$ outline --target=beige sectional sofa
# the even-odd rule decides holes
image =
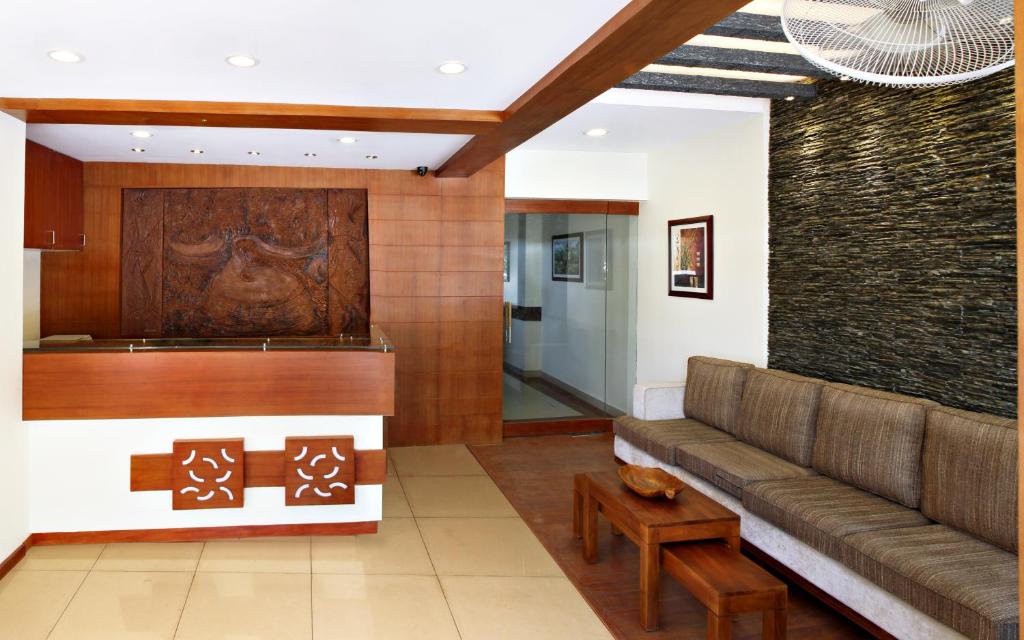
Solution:
[[[701,479],[723,494],[723,503],[734,497],[747,517],[770,525],[814,550],[782,544],[787,553],[822,554],[904,602],[895,608],[922,613],[966,637],[990,640],[1018,638],[1019,618],[1017,582],[1017,429],[1013,420],[947,408],[930,401],[753,367],[748,364],[695,356],[689,360],[681,418],[649,420],[626,416],[615,420],[616,453],[642,462],[634,453],[642,452],[670,471]],[[940,626],[893,621],[878,602],[868,610],[880,612],[880,626],[901,637],[935,637]],[[828,585],[819,585],[841,598],[856,599],[872,590]],[[801,564],[800,558],[776,558],[785,563]],[[819,573],[817,581],[833,583],[833,578]]]

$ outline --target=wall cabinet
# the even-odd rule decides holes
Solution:
[[[26,141],[26,175],[24,248],[49,250],[81,250],[87,243],[84,228],[83,175],[84,167],[82,162],[31,141]]]

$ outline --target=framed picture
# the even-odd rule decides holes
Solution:
[[[581,283],[584,279],[583,273],[584,257],[584,233],[579,233],[552,235],[551,245],[552,267],[552,280]]]
[[[713,216],[691,218],[668,221],[669,241],[669,295],[674,296],[713,299]]]
[[[504,244],[504,269],[503,274],[504,278],[504,282],[510,282],[510,242],[506,241]]]
[[[585,232],[585,288],[591,289],[611,290],[610,253],[610,230]]]

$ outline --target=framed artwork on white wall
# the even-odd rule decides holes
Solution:
[[[713,215],[668,221],[669,275],[668,295],[673,296],[706,299],[713,299]]]

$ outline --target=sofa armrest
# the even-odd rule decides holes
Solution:
[[[684,405],[685,383],[679,382],[675,383],[658,383],[638,384],[634,386],[633,407],[634,417],[646,420],[656,420],[679,419],[684,417]]]

